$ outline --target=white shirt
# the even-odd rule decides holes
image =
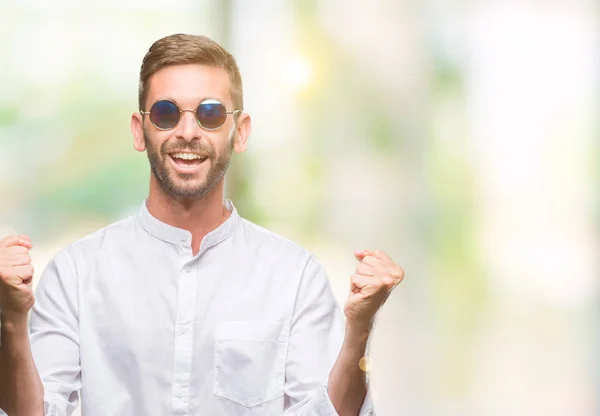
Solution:
[[[151,216],[144,202],[138,214],[104,228],[72,244],[54,257],[40,278],[30,322],[30,336],[32,352],[45,389],[45,414],[53,416],[71,415],[78,404],[80,390],[83,416],[150,415],[292,415],[328,416],[337,415],[327,393],[328,375],[339,353],[344,333],[344,318],[335,300],[323,267],[311,254],[299,246],[240,217],[230,201],[226,201],[232,216],[203,239],[198,255],[192,256],[191,235],[188,231],[170,226]],[[374,415],[368,396],[359,415]]]

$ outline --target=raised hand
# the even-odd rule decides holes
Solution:
[[[19,236],[12,235],[0,240],[0,306],[3,318],[10,317],[21,317],[26,316],[28,312],[32,307],[34,303],[34,298],[32,286],[33,268],[29,252],[32,247],[32,243],[28,236],[23,235]]]
[[[349,296],[344,309],[348,325],[362,329],[369,329],[377,312],[385,302],[391,292],[404,278],[404,270],[385,253],[379,250],[372,251],[363,250],[355,251],[354,255],[359,262],[351,279],[351,286]]]

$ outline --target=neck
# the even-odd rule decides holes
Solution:
[[[150,188],[147,205],[150,214],[162,222],[175,227],[188,230],[192,235],[192,250],[194,255],[198,252],[203,238],[223,223],[231,215],[224,203],[224,180],[220,181],[204,198],[199,200],[175,198],[165,193],[151,174]]]

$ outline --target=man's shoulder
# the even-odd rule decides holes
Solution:
[[[242,218],[241,225],[241,229],[244,234],[245,240],[251,241],[252,245],[259,246],[282,252],[292,253],[307,259],[314,257],[312,253],[298,243],[289,238],[270,230],[247,219]]]
[[[98,251],[103,245],[124,242],[127,240],[136,220],[136,215],[129,215],[106,226],[90,233],[70,243],[63,251],[75,256],[78,253],[93,253]]]

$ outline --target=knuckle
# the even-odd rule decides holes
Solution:
[[[375,288],[379,291],[385,288],[386,285],[383,280],[379,279],[374,284]]]
[[[403,269],[402,268],[398,266],[396,272],[395,276],[399,279],[401,280],[403,279],[405,274]]]

